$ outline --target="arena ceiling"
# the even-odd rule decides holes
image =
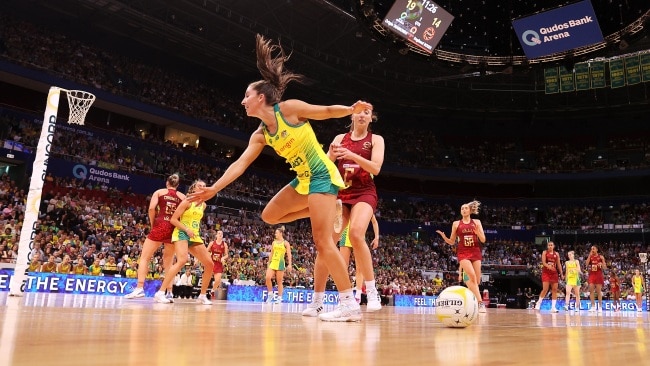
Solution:
[[[577,110],[637,106],[645,109],[649,103],[642,84],[642,93],[611,89],[558,95],[544,95],[543,68],[550,65],[569,64],[596,57],[608,57],[650,49],[647,29],[650,6],[648,0],[591,0],[607,43],[601,47],[580,55],[570,52],[545,62],[527,62],[510,26],[513,19],[570,3],[556,0],[513,0],[496,2],[462,0],[436,1],[441,6],[454,15],[455,19],[433,55],[424,56],[376,25],[394,1],[336,0],[122,0],[5,0],[3,6],[17,14],[76,33],[80,37],[119,49],[124,38],[161,53],[171,55],[212,70],[215,76],[235,85],[239,93],[248,82],[258,79],[254,56],[254,35],[260,33],[277,40],[292,54],[288,67],[308,76],[307,87],[298,90],[317,100],[347,102],[363,97],[392,108],[407,108],[414,112],[428,113],[433,110],[492,112]],[[504,61],[487,65],[490,59]]]

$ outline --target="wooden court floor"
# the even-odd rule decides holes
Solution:
[[[376,313],[366,313],[361,323],[329,323],[299,315],[305,304],[268,304],[218,301],[211,306],[199,305],[189,300],[178,300],[173,304],[156,304],[149,298],[130,300],[109,296],[29,293],[22,297],[11,297],[0,292],[0,365],[311,365],[568,365],[573,366],[650,365],[650,327],[648,313],[551,313],[532,310],[490,309],[473,325],[465,329],[446,328],[437,322],[432,308],[405,308],[387,307]]]

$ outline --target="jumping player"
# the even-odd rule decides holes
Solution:
[[[353,297],[349,275],[345,264],[336,247],[332,234],[332,227],[336,214],[336,195],[344,183],[334,164],[328,158],[317,139],[309,121],[344,117],[371,108],[369,103],[358,101],[351,106],[337,105],[322,106],[309,104],[301,100],[293,99],[282,101],[282,96],[289,82],[302,80],[304,76],[286,71],[283,63],[288,59],[279,45],[274,45],[259,34],[256,41],[257,65],[263,79],[249,84],[241,103],[249,117],[258,117],[262,123],[251,136],[247,147],[239,158],[229,166],[221,177],[211,186],[197,192],[189,199],[200,201],[208,200],[244,173],[268,143],[278,155],[285,158],[297,175],[291,183],[283,188],[268,202],[261,215],[262,220],[269,224],[285,223],[309,217],[315,246],[319,256],[323,257],[339,292],[339,307],[333,311],[319,316],[323,321],[360,321],[362,317],[359,306]]]

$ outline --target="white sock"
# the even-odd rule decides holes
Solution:
[[[323,292],[314,292],[313,302],[323,302],[325,293]]]
[[[339,292],[339,302],[342,304],[353,304],[358,306],[356,300],[353,295],[352,290],[353,289],[350,289],[345,291]]]
[[[373,281],[365,281],[365,283],[367,291],[376,291],[376,284],[375,280],[371,280]]]
[[[552,302],[551,309],[555,309],[556,305],[556,300],[552,300]]]

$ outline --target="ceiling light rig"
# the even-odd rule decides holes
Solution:
[[[607,51],[627,49],[635,36],[647,33],[647,22],[650,17],[650,3],[646,0],[628,0],[624,5],[619,1],[599,2],[593,3],[596,14],[616,14],[617,16],[610,19],[598,16],[598,21],[605,36],[603,41],[595,44],[531,59],[524,55],[512,26],[513,18],[519,18],[569,4],[571,1],[557,0],[549,0],[541,3],[533,0],[524,0],[494,5],[493,3],[464,0],[444,3],[445,10],[456,17],[438,45],[431,54],[394,35],[395,34],[381,23],[395,1],[373,0],[355,0],[357,19],[380,39],[395,45],[402,56],[411,53],[426,57],[430,60],[439,60],[460,66],[464,64],[481,65],[488,67],[511,67],[556,64],[569,57],[573,60],[579,61],[604,55]]]

